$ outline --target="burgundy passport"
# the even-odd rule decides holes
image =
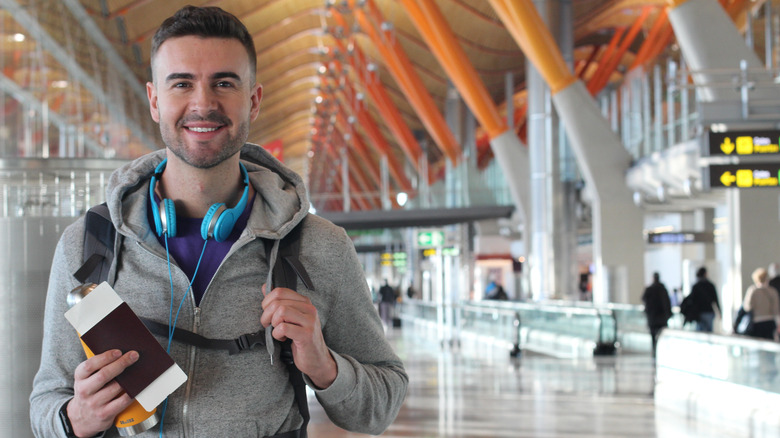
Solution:
[[[170,367],[175,364],[173,360],[130,308],[127,303],[123,302],[89,330],[80,337],[94,354],[99,354],[112,349],[118,349],[125,353],[133,350],[139,352],[139,360],[128,368],[115,379],[128,394],[134,398],[145,388]]]

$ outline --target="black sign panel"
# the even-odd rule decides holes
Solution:
[[[742,156],[776,154],[780,154],[780,130],[753,130],[749,131],[709,132],[709,156]]]
[[[664,232],[660,233],[648,233],[648,244],[672,244],[695,243],[710,243],[714,241],[714,234],[711,232]]]
[[[709,170],[710,188],[725,187],[747,188],[762,187],[779,187],[778,183],[780,174],[780,163],[776,162],[770,163],[763,163],[728,165],[710,165]]]

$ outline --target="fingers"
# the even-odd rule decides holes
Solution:
[[[265,310],[267,306],[277,300],[287,300],[305,302],[310,302],[310,300],[306,297],[289,288],[278,287],[273,289],[270,293],[266,293],[266,285],[262,285],[262,289],[265,297],[262,303],[263,309]]]
[[[309,299],[290,289],[284,288],[276,288],[266,295],[262,303],[263,313],[261,317],[261,324],[265,327],[272,326],[276,328],[285,323],[306,326],[310,326],[317,317],[317,311]]]
[[[123,391],[119,384],[113,380],[128,367],[137,361],[139,356],[134,350],[123,355],[120,350],[111,350],[95,356],[83,362],[77,367],[74,373],[74,394],[76,398],[87,400],[94,406],[101,406],[108,403],[118,397]]]
[[[263,311],[261,318],[261,324],[265,327],[273,326],[272,336],[279,341],[291,339],[300,345],[305,345],[312,342],[313,334],[320,331],[317,310],[308,298],[290,289],[284,288],[276,288],[265,297],[262,303]]]
[[[91,436],[110,427],[116,415],[132,403],[132,398],[124,392],[114,378],[120,374],[129,366],[137,362],[139,356],[137,352],[133,351],[123,354],[117,350],[111,350],[92,357],[81,363],[74,372],[74,397],[68,405],[68,414],[75,431],[78,430],[81,435]]]
[[[337,366],[326,345],[324,340],[317,309],[308,298],[290,289],[284,288],[276,288],[266,295],[262,303],[263,313],[261,317],[261,322],[264,327],[273,326],[272,336],[280,342],[290,338],[293,342],[292,352],[296,364],[303,373],[310,377],[316,386],[320,388],[327,388],[335,379],[338,371]]]
[[[98,390],[111,381],[128,367],[137,361],[139,356],[137,352],[133,351],[123,354],[118,350],[111,350],[94,356],[81,363],[76,369],[74,373],[74,379],[78,382],[80,381],[89,388],[95,389],[92,393]]]

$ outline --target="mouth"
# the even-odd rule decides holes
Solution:
[[[224,114],[213,112],[204,116],[190,115],[180,120],[178,124],[182,129],[195,134],[207,134],[214,133],[221,130],[226,127],[231,125],[230,121]]]
[[[185,126],[185,129],[197,133],[207,133],[214,132],[222,128],[221,126],[215,127],[207,127],[189,126]]]

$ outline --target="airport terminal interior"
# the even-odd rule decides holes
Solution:
[[[147,93],[152,35],[164,20],[186,4],[221,7],[247,24],[257,51],[257,81],[264,88],[259,117],[249,128],[248,141],[262,146],[306,181],[311,212],[344,227],[353,242],[376,302],[386,281],[394,290],[393,318],[384,321],[385,333],[410,374],[409,392],[399,415],[382,437],[728,437],[780,437],[780,343],[746,335],[735,323],[757,267],[780,274],[780,0],[0,0],[0,283],[0,438],[30,438],[29,394],[40,359],[44,303],[53,252],[63,229],[105,198],[105,187],[113,169],[164,146],[158,125],[151,118]],[[642,296],[656,273],[667,289],[673,313],[654,346]],[[689,320],[680,309],[703,267],[716,289],[717,304],[708,323]],[[309,436],[319,438],[366,436],[338,429],[311,395]]]

